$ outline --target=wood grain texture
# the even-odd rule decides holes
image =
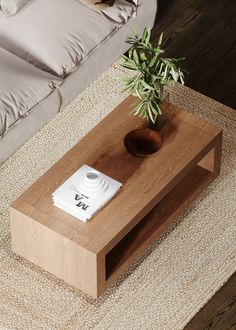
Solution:
[[[186,85],[218,101],[236,109],[236,44],[235,40],[236,32],[236,2],[232,0],[220,1],[222,0],[158,0],[159,8],[154,31],[154,39],[157,40],[159,33],[164,31],[168,56],[185,56],[186,60],[184,65],[189,73],[186,77]],[[235,319],[233,323],[232,312],[236,315],[236,308],[235,304],[229,308],[222,307],[222,316],[219,312],[219,305],[225,298],[225,306],[227,306],[228,293],[231,287],[232,294],[236,292],[236,273],[233,280],[229,282],[228,290],[222,289],[206,306],[194,319],[186,329],[236,329]],[[217,319],[222,319],[222,323],[217,323]],[[209,321],[212,317],[213,322]],[[204,320],[208,320],[209,324]]]
[[[205,329],[220,330],[236,330],[236,272],[228,281],[215,295],[202,309],[189,323],[185,328],[185,330],[194,330]]]
[[[154,32],[154,40],[157,40],[159,34],[164,31],[166,42],[166,55],[172,57],[186,57],[184,66],[189,73],[186,77],[186,85],[197,91],[231,107],[236,109],[236,44],[235,40],[236,32],[236,2],[232,0],[162,0],[158,0],[159,6]]]
[[[160,133],[163,139],[163,147],[150,158],[136,158],[127,153],[123,144],[123,138],[128,131],[138,127],[142,127],[144,123],[140,118],[133,116],[126,120],[127,110],[133,102],[133,97],[129,97],[122,103],[24,193],[11,206],[12,245],[14,251],[92,296],[97,297],[158,237],[166,230],[175,219],[194,198],[219,174],[222,133],[220,129],[168,103],[165,106],[162,127]],[[114,199],[87,223],[80,222],[72,216],[53,206],[51,195],[64,181],[84,164],[89,165],[123,183],[123,188]],[[127,238],[131,234],[131,240]]]
[[[92,297],[97,298],[104,290],[105,276],[104,257],[100,254],[96,254],[87,249],[60,235],[55,231],[29,217],[25,214],[11,207],[10,211],[12,246],[12,250],[18,254],[70,284],[78,288]]]

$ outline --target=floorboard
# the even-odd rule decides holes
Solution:
[[[157,41],[160,33],[164,31],[165,39],[166,56],[173,57],[186,57],[184,67],[189,73],[186,77],[185,81],[187,86],[220,102],[236,110],[236,0],[159,0],[159,6],[155,26],[153,30],[153,40]],[[228,281],[203,308],[197,314],[186,327],[185,330],[199,330],[203,329],[226,330],[236,330],[236,272]]]
[[[212,329],[217,330],[231,330],[236,329],[236,272],[228,281],[215,295],[202,309],[191,321],[185,328],[185,330],[199,330],[201,329],[208,330]]]
[[[155,41],[163,30],[165,37],[166,56],[173,57],[186,57],[184,67],[189,73],[186,77],[186,85],[224,104],[236,109],[236,0],[159,0],[159,9],[153,34],[153,38]]]

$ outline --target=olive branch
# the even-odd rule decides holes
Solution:
[[[162,47],[163,39],[163,32],[160,36],[157,44],[155,47],[151,42],[151,29],[144,28],[141,40],[137,32],[133,27],[133,36],[127,38],[126,41],[131,47],[127,55],[123,55],[121,66],[134,72],[133,77],[125,77],[121,79],[125,87],[123,90],[129,92],[130,94],[139,98],[139,100],[133,104],[134,108],[132,113],[146,119],[154,124],[158,116],[162,114],[160,105],[164,89],[164,87],[170,84],[170,83],[179,81],[184,85],[184,74],[180,68],[180,64],[185,58],[167,58],[163,57],[164,51]]]

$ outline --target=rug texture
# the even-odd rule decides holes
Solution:
[[[236,269],[236,195],[235,191],[236,157],[236,113],[227,107],[178,84],[170,88],[171,102],[223,128],[224,134],[222,174],[185,212],[177,221],[175,228],[159,240],[120,278],[118,282],[96,301],[91,300],[70,286],[12,253],[10,248],[9,205],[28,187],[124,99],[125,95],[120,93],[121,86],[116,77],[127,74],[116,63],[76,98],[40,131],[4,163],[0,167],[0,329],[66,329],[149,329],[174,330],[183,329],[186,324],[226,281]],[[99,145],[99,139],[93,142]]]

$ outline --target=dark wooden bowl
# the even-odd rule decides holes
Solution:
[[[127,151],[132,155],[138,157],[145,157],[151,155],[156,152],[160,149],[162,144],[162,140],[159,133],[158,132],[148,128],[140,128],[129,132],[125,137],[124,140],[124,144]]]

